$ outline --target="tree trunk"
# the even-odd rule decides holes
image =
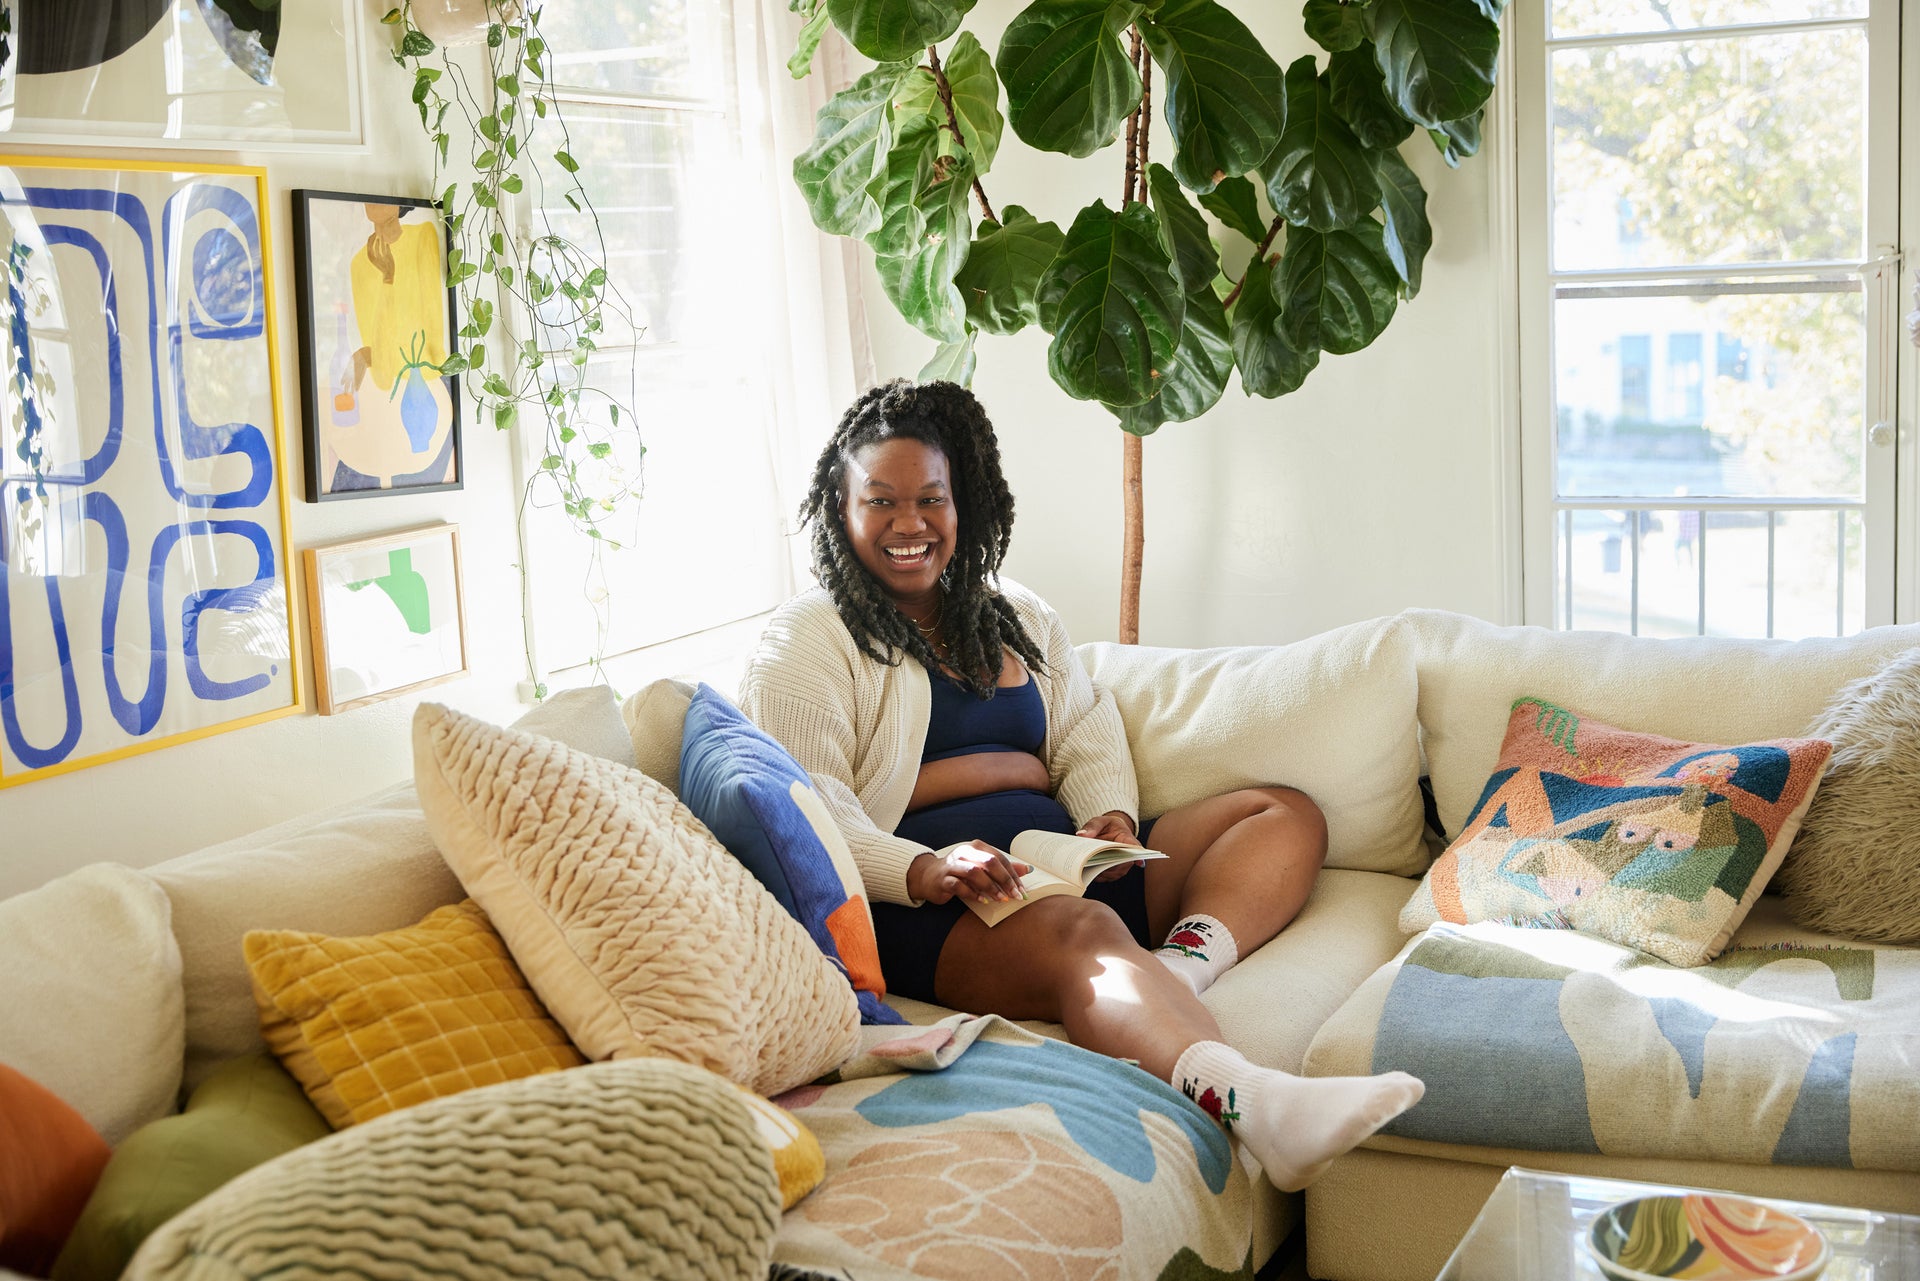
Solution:
[[[1124,446],[1123,482],[1124,494],[1124,521],[1119,636],[1120,643],[1135,644],[1139,643],[1139,611],[1144,551],[1143,477],[1143,437],[1123,432]]]

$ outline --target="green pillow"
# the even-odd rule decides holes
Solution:
[[[269,1054],[257,1054],[223,1064],[193,1093],[184,1113],[147,1124],[128,1137],[115,1151],[54,1267],[54,1281],[114,1281],[147,1236],[168,1220],[240,1174],[332,1132],[291,1075]]]

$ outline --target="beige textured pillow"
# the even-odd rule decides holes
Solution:
[[[167,1223],[142,1246],[125,1275],[134,1281],[223,1281],[300,1276],[486,1278],[673,1278],[677,1281],[726,1281],[766,1275],[782,1207],[775,1165],[747,1101],[726,1081],[684,1064],[657,1061],[594,1065],[462,1093],[382,1117],[291,1152],[234,1180]]]
[[[1826,777],[1775,880],[1797,920],[1805,926],[1848,937],[1890,943],[1920,943],[1920,795],[1920,647],[1900,655],[1879,672],[1844,687],[1810,734],[1833,742],[1833,752]]]
[[[587,1058],[663,1057],[701,1065],[761,1094],[777,1093],[814,1079],[851,1058],[858,1036],[858,1009],[852,989],[795,920],[665,787],[642,773],[544,739],[497,727],[437,705],[422,704],[414,721],[415,780],[433,839],[469,894],[481,905],[543,1002]]]
[[[630,751],[635,767],[679,794],[679,768],[686,712],[697,689],[697,684],[677,678],[662,678],[648,684],[627,698],[620,708],[620,714],[629,734]]]

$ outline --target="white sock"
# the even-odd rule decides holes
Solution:
[[[1246,1144],[1273,1184],[1284,1192],[1298,1191],[1319,1176],[1331,1162],[1420,1100],[1425,1084],[1406,1073],[1396,1072],[1367,1077],[1306,1078],[1256,1066],[1231,1047],[1218,1041],[1200,1041],[1187,1048],[1174,1067],[1173,1084]]]
[[[1223,973],[1238,961],[1237,946],[1231,932],[1217,919],[1204,914],[1193,914],[1183,918],[1170,932],[1166,940],[1152,954],[1192,988],[1196,996],[1205,992]]]

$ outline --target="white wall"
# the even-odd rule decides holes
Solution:
[[[1235,382],[1215,410],[1192,423],[1167,425],[1145,442],[1146,549],[1140,638],[1149,645],[1283,643],[1339,624],[1416,605],[1445,607],[1502,621],[1501,533],[1496,517],[1499,456],[1496,351],[1499,253],[1492,240],[1492,166],[1486,153],[1450,171],[1421,136],[1403,148],[1426,187],[1436,238],[1419,296],[1369,349],[1349,357],[1325,357],[1300,391],[1275,401],[1246,398]],[[1112,639],[1117,632],[1121,522],[1121,434],[1104,409],[1068,399],[1045,374],[1045,334],[1033,329],[1011,338],[982,337],[975,387],[998,428],[1019,514],[1007,571],[1054,602],[1077,640]],[[1028,149],[1009,132],[984,187],[997,209],[1015,203],[1065,229],[1078,209],[1097,197],[1114,206],[1121,184],[1121,146],[1080,161]],[[865,284],[877,368],[883,377],[916,374],[935,345],[901,320],[881,293],[868,263]],[[1299,7],[1241,3],[1231,6],[1283,65],[1314,48],[1300,30]],[[1021,0],[982,0],[966,24],[992,50]],[[1153,154],[1170,159],[1171,146],[1157,110]]]
[[[109,860],[142,866],[391,784],[410,775],[409,719],[417,698],[403,697],[328,718],[306,711],[288,718],[0,790],[0,897],[23,891],[90,861]],[[465,489],[415,497],[393,496],[317,505],[301,501],[301,421],[288,190],[300,188],[427,196],[431,175],[427,148],[409,99],[410,81],[386,56],[389,29],[369,21],[366,65],[371,84],[369,155],[190,153],[184,159],[267,166],[271,193],[270,219],[282,386],[284,480],[291,485],[295,596],[303,600],[296,553],[304,547],[446,520],[461,526],[471,676],[424,692],[426,696],[500,721],[518,714],[513,688],[523,673],[509,438],[487,426],[465,425]],[[183,159],[182,153],[111,151],[102,156]],[[300,677],[303,698],[312,706],[310,654],[305,654]]]

